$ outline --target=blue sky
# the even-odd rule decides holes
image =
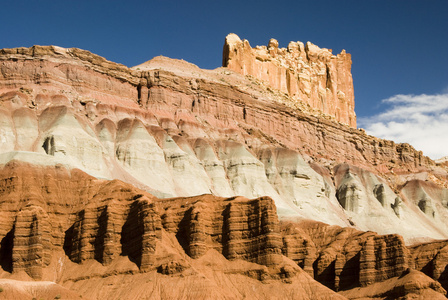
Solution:
[[[159,55],[187,60],[203,68],[213,69],[220,66],[223,42],[226,35],[232,32],[249,41],[252,46],[267,44],[270,38],[276,38],[282,47],[286,47],[289,41],[310,41],[318,46],[333,49],[333,53],[338,53],[343,49],[352,54],[356,110],[360,125],[378,136],[377,123],[384,125],[382,131],[394,131],[392,120],[386,119],[383,114],[398,107],[410,105],[416,101],[387,101],[398,95],[404,95],[411,99],[422,95],[435,97],[425,104],[446,100],[436,95],[448,95],[448,0],[413,1],[407,0],[276,1],[164,1],[160,0],[150,1],[89,1],[3,0],[1,5],[0,48],[31,46],[35,44],[82,48],[128,66],[134,66]],[[440,137],[430,145],[441,150],[431,155],[435,159],[444,153],[440,143]],[[440,116],[440,110],[427,113],[431,120]],[[393,136],[398,142],[407,140],[400,140],[402,136]],[[443,112],[448,114],[448,110],[443,105]],[[430,151],[422,149],[428,156]],[[416,123],[414,118],[409,124]]]

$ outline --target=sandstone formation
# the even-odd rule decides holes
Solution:
[[[304,45],[302,42],[290,42],[287,48],[279,48],[278,40],[270,39],[268,46],[259,46],[252,48],[247,40],[241,40],[236,34],[229,34],[225,40],[223,55],[223,66],[244,75],[250,75],[267,83],[273,88],[289,95],[294,106],[302,107],[302,103],[307,105],[308,111],[317,111],[323,114],[330,116],[339,122],[347,124],[352,127],[356,127],[356,115],[354,109],[354,96],[353,81],[351,73],[351,56],[343,50],[339,55],[333,55],[331,50],[319,47],[309,42]]]
[[[441,165],[448,166],[448,156],[444,156],[446,157],[443,157],[435,161],[437,164]]]
[[[275,205],[269,197],[263,197],[251,200],[241,197],[222,199],[206,195],[194,198],[183,198],[167,199],[160,203],[163,212],[162,219],[162,224],[167,231],[175,234],[187,254],[193,258],[197,258],[203,255],[210,249],[214,249],[228,259],[242,259],[268,266],[275,266],[282,263],[281,250],[282,245]]]
[[[438,242],[427,243],[415,245],[410,248],[412,256],[415,269],[422,272],[441,283],[441,284],[446,290],[448,287],[448,267],[447,269],[448,258],[447,254],[448,248],[448,241],[442,241]]]
[[[379,235],[373,232],[363,232],[350,228],[343,228],[320,223],[308,221],[300,224],[287,222],[282,225],[283,240],[284,242],[283,253],[298,263],[305,270],[309,270],[316,280],[335,290],[346,290],[355,286],[366,286],[376,282],[380,282],[390,278],[400,276],[408,268],[409,252],[401,236],[397,235]]]
[[[376,283],[366,287],[356,288],[348,291],[344,291],[340,293],[350,299],[447,299],[444,295],[444,291],[440,286],[440,285],[418,271],[412,270],[413,271],[406,272],[398,278],[390,279],[384,281],[380,283]]]
[[[281,218],[309,218],[335,225],[348,226],[352,223],[360,230],[374,230],[382,234],[401,233],[407,242],[425,237],[446,238],[446,223],[440,218],[426,218],[415,212],[414,205],[399,193],[403,184],[412,179],[429,180],[442,189],[447,185],[447,171],[408,145],[379,140],[360,131],[321,117],[306,114],[287,105],[292,98],[278,93],[254,79],[239,75],[225,68],[210,71],[201,69],[189,63],[160,57],[131,69],[108,61],[85,50],[35,46],[31,48],[3,49],[0,54],[2,72],[0,80],[2,122],[0,159],[4,163],[14,159],[42,165],[61,165],[82,170],[98,178],[119,179],[133,184],[159,197],[190,196],[208,193],[223,197],[242,196],[249,198],[268,196],[274,200]],[[341,171],[340,163],[345,163],[362,173]],[[416,221],[422,223],[419,230],[408,230]],[[442,216],[445,209],[443,205],[434,208]]]
[[[54,291],[66,298],[119,299],[157,298],[266,299],[274,297],[284,299],[330,299],[357,298],[356,291],[368,298],[404,297],[414,295],[443,295],[446,287],[445,241],[432,241],[448,239],[448,171],[446,164],[432,161],[410,146],[372,137],[355,128],[352,100],[353,91],[349,54],[332,55],[330,51],[311,45],[283,50],[272,40],[269,49],[253,48],[229,35],[239,57],[224,56],[230,67],[204,71],[187,62],[159,57],[130,69],[83,50],[44,46],[0,50],[0,253],[2,297],[54,297]],[[239,71],[256,67],[265,76],[269,69],[270,77],[243,76]],[[253,64],[249,58],[255,53],[266,55]],[[282,74],[286,69],[290,77],[285,91]],[[27,283],[19,290],[20,281],[43,282],[35,286]],[[240,64],[240,70],[232,71],[232,59]]]
[[[151,295],[162,298],[183,297],[196,297],[209,299],[246,298],[270,298],[274,295],[284,299],[345,299],[328,288],[350,294],[351,290],[389,280],[390,285],[397,285],[410,267],[426,272],[422,267],[428,260],[437,261],[438,271],[448,263],[443,257],[442,243],[408,249],[399,235],[382,235],[310,221],[298,222],[279,222],[273,199],[266,197],[251,199],[240,197],[223,198],[210,195],[164,199],[158,199],[143,191],[117,180],[111,181],[96,179],[78,170],[69,170],[63,167],[38,167],[22,162],[12,161],[0,169],[2,209],[5,213],[2,220],[1,261],[2,268],[0,286],[6,293],[0,296],[24,298],[39,295],[62,295],[70,299],[77,299],[81,296],[94,299],[142,298]],[[414,293],[441,295],[446,291],[436,282],[422,274],[425,284],[409,288],[408,284],[383,294],[398,293],[403,296]],[[444,284],[445,277],[439,273],[429,274]],[[126,295],[115,291],[122,285],[126,285]],[[44,280],[33,286],[30,279]],[[32,222],[25,216],[34,216]],[[436,251],[421,250],[430,247]],[[415,266],[411,259],[417,257]]]
[[[117,180],[109,181],[96,179],[78,170],[68,170],[63,167],[36,167],[22,162],[12,161],[0,169],[1,186],[2,232],[1,248],[2,278],[11,272],[11,280],[0,281],[1,287],[9,292],[0,295],[10,295],[14,290],[16,297],[49,293],[39,289],[47,289],[48,285],[37,286],[35,291],[23,291],[23,295],[15,291],[17,284],[13,280],[35,280],[54,281],[65,295],[65,287],[79,292],[93,280],[97,285],[94,290],[80,292],[89,297],[106,299],[118,299],[121,295],[113,295],[113,290],[108,290],[108,279],[118,275],[124,278],[135,276],[145,282],[151,278],[170,275],[186,277],[203,286],[197,297],[203,298],[214,286],[226,289],[226,280],[238,280],[249,281],[258,286],[268,285],[273,291],[278,284],[286,281],[291,284],[285,297],[312,288],[304,294],[302,299],[313,299],[316,292],[322,294],[321,299],[338,298],[333,292],[316,282],[291,261],[282,255],[282,239],[274,202],[267,197],[250,200],[242,197],[222,198],[209,195],[187,198],[158,199],[143,191]],[[241,286],[231,288],[228,292],[214,292],[210,294],[223,299],[239,293],[246,293]],[[137,285],[127,289],[137,297],[149,296],[159,283],[148,286],[150,290],[142,293]],[[200,259],[222,260],[220,263],[201,263]],[[268,296],[272,291],[261,291],[255,298]],[[223,279],[214,279],[210,272],[220,274]],[[195,294],[193,289],[186,294],[189,298]],[[68,297],[77,298],[80,294],[73,293]],[[208,281],[213,285],[207,287],[202,285]],[[95,296],[96,290],[105,294]],[[104,278],[98,282],[96,278]]]

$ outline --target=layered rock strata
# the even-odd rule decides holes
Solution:
[[[159,204],[164,212],[162,216],[162,223],[166,230],[175,234],[188,255],[193,258],[197,258],[203,255],[210,249],[214,249],[229,259],[242,259],[268,266],[274,266],[281,263],[281,249],[282,245],[275,205],[270,198],[264,197],[251,200],[241,197],[223,199],[208,195],[198,197],[194,199],[186,198],[166,199]]]
[[[114,277],[120,275],[124,281],[131,276],[151,290],[156,289],[158,280],[148,285],[156,276],[174,276],[174,281],[184,277],[193,282],[201,278],[199,286],[218,276],[215,287],[227,288],[230,292],[216,292],[215,296],[219,298],[244,291],[237,284],[230,288],[224,282],[231,280],[271,286],[275,292],[283,283],[295,298],[297,292],[304,293],[306,299],[325,299],[338,296],[316,282],[338,291],[347,291],[360,286],[369,286],[405,275],[409,267],[427,272],[428,261],[434,267],[431,276],[443,283],[445,279],[443,271],[448,262],[443,253],[446,243],[425,244],[408,249],[399,235],[382,235],[310,221],[300,222],[279,222],[273,199],[266,197],[251,199],[240,197],[223,198],[210,195],[165,199],[158,199],[143,191],[117,180],[112,181],[98,180],[78,170],[71,171],[61,167],[39,167],[19,162],[11,162],[0,169],[1,187],[2,231],[0,253],[3,278],[16,278],[22,274],[38,280],[51,280],[63,287],[89,295],[90,282],[95,282],[96,288],[106,293],[93,297],[101,299],[119,297],[108,290]],[[436,293],[445,293],[439,284],[424,276],[427,283],[421,290],[429,288]],[[251,292],[262,297],[270,297],[272,292]],[[304,292],[312,286],[314,292]],[[129,290],[134,294],[137,286]],[[182,287],[172,287],[180,292]],[[9,291],[15,289],[7,284]],[[403,295],[412,292],[404,290]]]
[[[243,197],[223,198],[207,195],[196,197],[161,200],[118,180],[108,181],[96,179],[78,170],[71,171],[61,167],[37,167],[25,163],[13,161],[0,169],[1,187],[0,193],[2,216],[0,258],[2,267],[1,276],[13,278],[31,278],[39,280],[52,280],[60,285],[68,287],[95,277],[108,278],[122,274],[139,277],[148,272],[147,279],[159,274],[174,276],[180,275],[195,278],[198,271],[203,269],[202,282],[210,272],[223,272],[221,276],[232,276],[238,274],[247,280],[264,281],[266,285],[286,281],[296,286],[292,290],[299,290],[310,284],[323,293],[322,299],[336,295],[314,281],[296,265],[282,256],[281,249],[282,245],[278,219],[274,202],[268,197],[249,200]],[[223,260],[222,265],[212,267],[208,264],[194,263],[192,259],[206,259],[210,254]],[[14,282],[5,282],[9,292],[14,290]],[[236,265],[227,271],[227,265],[236,260]],[[101,285],[109,286],[104,281],[97,288],[106,289]],[[217,298],[227,297],[218,291]],[[99,299],[115,297],[109,294]],[[17,291],[9,295],[21,295]]]
[[[114,293],[122,283],[138,281],[145,290],[133,289],[134,298],[174,296],[180,289],[174,281],[196,288],[180,291],[181,297],[200,297],[201,291],[216,298],[245,298],[259,288],[259,295],[271,295],[273,287],[284,298],[303,294],[305,299],[338,297],[315,280],[336,290],[347,290],[357,285],[369,287],[380,281],[390,282],[390,289],[402,289],[408,282],[398,278],[407,267],[414,268],[444,283],[445,254],[436,242],[433,250],[408,253],[405,243],[448,238],[446,221],[448,172],[444,164],[437,164],[408,145],[378,139],[320,114],[305,113],[294,98],[253,77],[242,76],[228,69],[202,70],[186,62],[159,57],[131,69],[82,50],[35,46],[34,48],[0,49],[0,210],[0,261],[6,277],[51,280],[93,298],[108,299],[129,296]],[[423,276],[425,284],[422,289],[441,292],[439,284]],[[339,226],[331,226],[314,223],[294,223],[306,218]],[[279,218],[293,222],[287,226],[279,225]],[[410,273],[410,281],[425,275]],[[395,294],[386,288],[384,295]]]
[[[64,249],[69,258],[73,261],[79,263],[89,259],[94,259],[103,264],[107,265],[111,263],[113,259],[120,255],[126,255],[139,266],[140,270],[145,270],[154,265],[154,254],[157,240],[161,239],[161,229],[160,218],[153,208],[154,204],[146,197],[142,195],[136,195],[131,197],[130,201],[122,203],[113,199],[107,199],[109,203],[104,203],[100,206],[87,207],[77,213],[74,224],[67,230],[64,245]]]
[[[330,288],[337,290],[344,290],[359,286],[365,286],[399,276],[409,267],[410,254],[401,236],[397,235],[381,235],[371,232],[362,232],[349,228],[343,228],[314,222],[296,223],[282,223],[283,247],[283,253],[294,261],[317,280]]]
[[[441,241],[439,242],[427,243],[415,245],[412,247],[410,249],[412,257],[413,267],[418,270],[424,273],[435,280],[441,283],[446,290],[448,287],[448,270],[447,266],[448,260],[448,241]]]
[[[36,113],[40,114],[49,106],[72,106],[90,122],[106,124],[105,116],[114,121],[118,115],[136,117],[147,125],[158,125],[171,136],[181,133],[189,138],[231,138],[253,147],[260,143],[280,145],[314,157],[340,162],[346,161],[355,165],[383,171],[413,171],[436,164],[407,144],[397,144],[365,135],[362,131],[352,129],[322,118],[317,118],[289,108],[263,86],[257,85],[224,69],[219,69],[212,71],[202,70],[193,65],[164,58],[158,58],[133,68],[129,69],[83,50],[36,46],[32,48],[2,49],[0,53],[2,66],[1,83],[5,133],[2,139],[10,141],[4,145],[3,151],[30,149],[22,146],[23,142],[18,143],[15,132],[21,128],[35,129],[36,122],[31,116]],[[11,110],[24,108],[11,117]]]
[[[44,210],[38,206],[28,206],[18,212],[11,233],[14,236],[12,242],[12,270],[16,271],[26,271],[33,279],[41,279],[43,269],[49,265],[51,260],[51,248],[50,219]]]
[[[304,103],[312,110],[318,111],[352,127],[356,127],[356,115],[354,109],[354,96],[353,81],[351,73],[351,55],[343,51],[337,55],[333,55],[331,50],[319,47],[309,42],[304,45],[302,42],[290,42],[287,48],[279,48],[278,40],[270,39],[268,46],[259,46],[252,48],[247,40],[241,40],[236,34],[229,34],[225,40],[223,55],[223,66],[244,75],[250,75],[265,82],[274,89],[288,94],[293,102]]]
[[[325,118],[306,114],[287,105],[293,98],[273,92],[272,88],[223,68],[211,71],[203,70],[186,62],[159,57],[131,69],[82,50],[35,46],[31,48],[4,49],[0,51],[1,72],[0,77],[0,139],[0,160],[3,164],[14,159],[42,165],[61,165],[82,170],[98,178],[119,179],[144,189],[159,197],[191,196],[209,193],[222,197],[243,196],[249,198],[268,196],[274,199],[278,214],[283,218],[306,218],[341,226],[353,226],[361,230],[373,230],[382,234],[401,233],[408,243],[424,237],[446,238],[445,206],[443,198],[446,192],[448,173],[445,167],[438,165],[406,144],[396,144],[366,135],[362,132]],[[439,191],[427,199],[412,200],[405,183],[416,179],[432,182]],[[416,223],[420,224],[418,230],[409,230]]]

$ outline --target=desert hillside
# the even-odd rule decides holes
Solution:
[[[448,285],[448,168],[444,161],[433,161],[411,146],[370,136],[356,126],[350,53],[335,54],[311,43],[292,42],[284,49],[273,38],[267,46],[251,47],[248,41],[231,34],[225,38],[222,68],[204,70],[188,62],[160,56],[132,68],[117,64],[84,50],[49,46],[0,50],[0,263],[0,299],[9,299],[248,299],[395,299],[409,297],[444,299]]]

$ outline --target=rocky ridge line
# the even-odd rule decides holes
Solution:
[[[270,39],[268,46],[259,46],[252,48],[247,40],[241,40],[236,34],[229,34],[225,40],[223,55],[223,66],[244,75],[250,75],[262,80],[272,88],[288,94],[293,103],[306,103],[310,112],[316,111],[329,116],[337,121],[356,128],[356,115],[354,109],[354,97],[353,80],[351,74],[351,56],[343,50],[339,55],[333,55],[331,50],[319,47],[309,42],[305,45],[301,42],[290,42],[287,48],[279,48],[278,40]]]

